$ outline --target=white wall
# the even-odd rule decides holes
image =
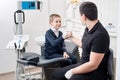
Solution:
[[[55,13],[60,14],[61,17],[64,18],[66,14],[66,10],[65,6],[66,0],[50,0],[50,9],[49,7],[50,11],[49,9],[50,13],[50,14]]]
[[[16,0],[9,1],[3,0],[0,2],[0,11],[1,9],[0,14],[0,73],[1,73],[13,70],[15,68],[14,64],[15,66],[15,61],[16,57],[14,51],[10,51],[5,49],[6,46],[9,40],[11,40],[13,37],[13,28],[14,24],[13,17],[14,12],[16,9]],[[13,69],[10,69],[11,68]]]

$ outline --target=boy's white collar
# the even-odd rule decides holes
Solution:
[[[55,31],[60,31],[55,29],[56,28],[50,27],[51,30],[57,32]]]

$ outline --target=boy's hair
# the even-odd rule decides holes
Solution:
[[[56,14],[51,14],[49,18],[49,22],[51,22],[55,19],[54,18],[58,17],[61,18],[60,15]]]
[[[80,5],[79,9],[81,16],[83,14],[90,20],[96,20],[98,17],[98,13],[96,5],[92,2],[84,2]]]

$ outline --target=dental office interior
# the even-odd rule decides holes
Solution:
[[[0,26],[0,52],[0,80],[15,80],[16,72],[16,67],[18,56],[18,52],[15,48],[15,46],[14,42],[18,43],[19,36],[20,37],[26,42],[24,43],[23,41],[22,47],[25,47],[25,52],[34,52],[40,54],[41,50],[40,47],[43,43],[44,45],[44,39],[45,33],[49,28],[49,15],[55,13],[59,14],[61,17],[62,21],[62,25],[61,30],[63,33],[67,31],[67,30],[72,31],[75,36],[83,37],[82,36],[83,32],[85,27],[81,24],[79,11],[78,9],[80,4],[85,1],[90,1],[94,2],[97,6],[98,10],[98,17],[100,21],[107,30],[109,32],[110,38],[110,47],[113,51],[114,63],[114,67],[115,73],[114,71],[115,76],[115,80],[119,80],[120,78],[120,74],[119,76],[120,71],[120,67],[119,69],[120,63],[120,16],[120,0],[30,0],[31,1],[36,2],[35,6],[39,1],[39,8],[29,9],[25,9],[21,8],[20,3],[22,4],[22,1],[24,1],[26,0],[3,0],[0,3]],[[41,67],[30,66],[30,69],[32,69],[34,73],[34,71],[39,71]],[[21,10],[23,13],[22,12],[22,16],[23,20],[17,13],[16,15],[17,10]],[[79,49],[79,54],[80,56],[81,49]],[[37,68],[38,70],[33,70]],[[28,1],[29,3],[29,0],[27,0],[26,1],[27,2]],[[19,22],[19,21],[21,21],[20,25]]]

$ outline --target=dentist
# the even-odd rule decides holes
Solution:
[[[57,70],[53,72],[52,77],[53,79],[51,80],[107,80],[107,61],[108,57],[109,49],[110,40],[109,35],[105,28],[103,26],[98,19],[98,13],[96,5],[92,2],[83,2],[80,6],[79,8],[81,19],[82,24],[86,26],[86,28],[83,35],[82,39],[80,40],[74,36],[73,36],[72,32],[67,33],[67,38],[69,35],[70,40],[75,43],[75,44],[81,48],[82,48],[82,54],[81,59],[79,63],[67,66]]]

